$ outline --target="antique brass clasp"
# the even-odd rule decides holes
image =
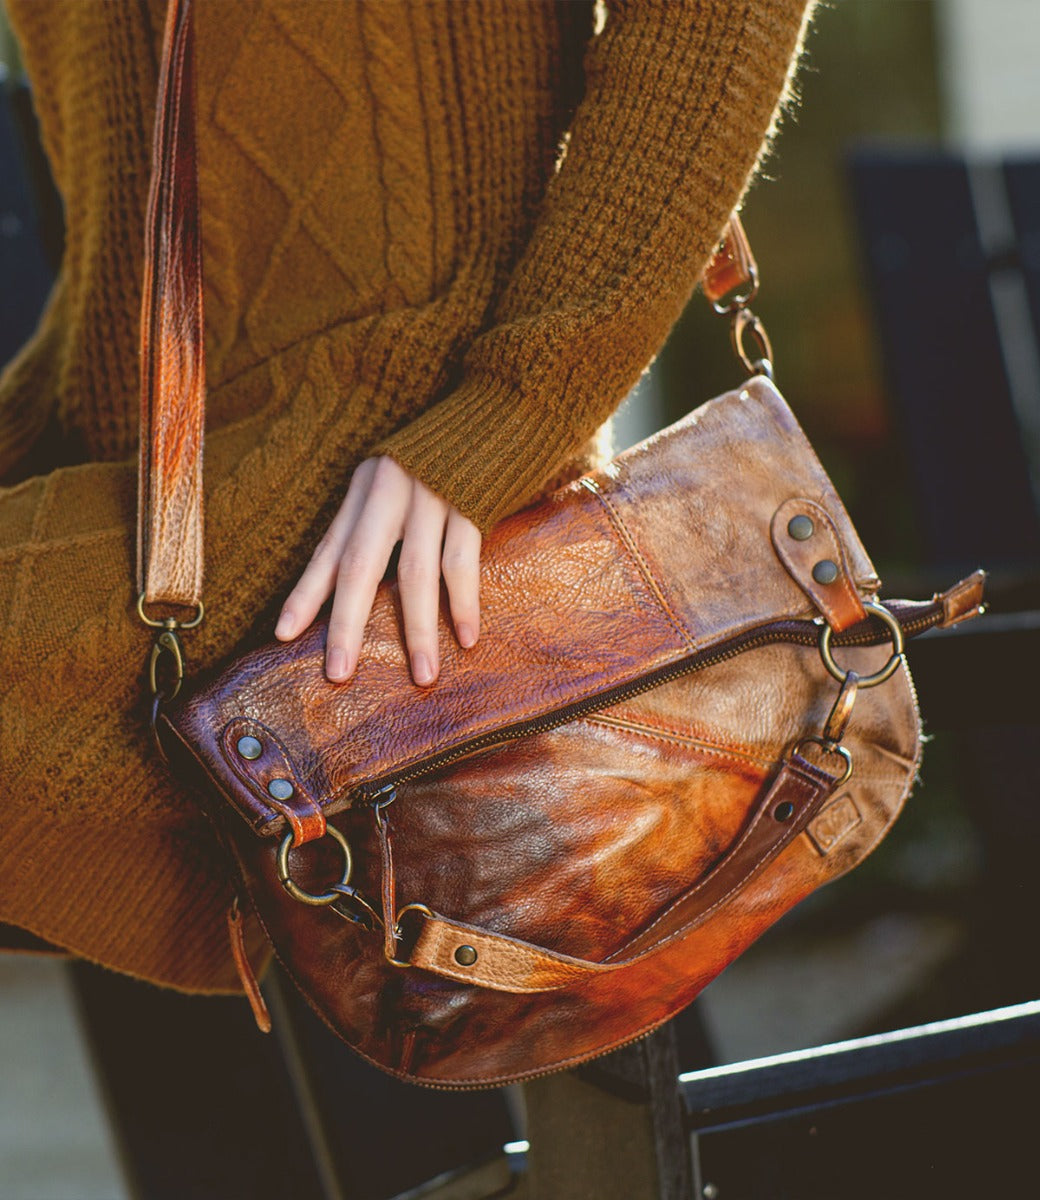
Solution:
[[[144,609],[145,595],[142,591],[137,600],[137,613],[142,622],[149,627],[161,630],[153,645],[149,661],[148,676],[152,696],[163,701],[173,700],[180,690],[185,672],[184,652],[177,631],[194,629],[202,622],[205,612],[203,604],[199,600],[196,615],[187,621],[181,621],[173,617],[155,618],[148,616]],[[167,692],[160,687],[159,680],[160,663],[165,656],[170,659],[170,671],[173,689]]]
[[[162,693],[165,699],[171,700],[178,694],[184,678],[184,659],[182,646],[176,631],[176,624],[171,624],[158,635],[152,649],[149,661],[149,683],[153,697],[160,694],[160,688],[158,680],[159,664],[165,654],[171,658],[172,691]]]

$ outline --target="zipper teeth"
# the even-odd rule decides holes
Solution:
[[[369,804],[385,786],[408,782],[488,747],[553,730],[578,718],[588,712],[601,710],[620,700],[636,697],[684,675],[719,664],[747,651],[782,642],[808,646],[817,645],[820,628],[815,622],[792,622],[776,624],[750,636],[738,636],[728,645],[704,655],[693,655],[638,679],[554,711],[544,717],[507,726],[479,736],[451,750],[432,756],[406,771],[385,776],[364,785],[360,793]],[[904,622],[900,622],[905,636],[913,636],[935,624],[942,611],[941,606],[934,605]],[[838,638],[838,647],[880,645],[885,638],[867,630],[860,634]]]

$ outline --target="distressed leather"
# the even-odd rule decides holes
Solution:
[[[708,403],[674,426],[496,528],[484,545],[481,582],[482,638],[472,650],[460,650],[446,620],[441,622],[441,679],[435,689],[417,688],[410,680],[396,583],[381,587],[366,629],[364,655],[351,682],[331,684],[324,674],[325,623],[320,622],[290,645],[269,644],[238,660],[234,669],[199,692],[176,716],[176,725],[239,813],[261,834],[279,836],[285,825],[284,810],[270,804],[268,760],[239,761],[224,729],[251,720],[273,730],[303,784],[297,795],[332,815],[352,804],[364,784],[403,773],[438,754],[449,754],[482,737],[500,740],[503,729],[534,723],[710,651],[778,620],[810,620],[816,612],[802,588],[777,559],[770,532],[772,517],[787,498],[809,496],[829,513],[857,589],[872,597],[878,584],[875,572],[813,451],[773,384],[755,377],[743,387]]]
[[[408,959],[412,965],[461,982],[512,992],[549,992],[591,976],[623,969],[661,950],[705,921],[803,830],[838,786],[837,781],[796,755],[783,763],[775,780],[760,801],[743,831],[719,862],[681,894],[636,937],[600,962],[586,961],[431,914],[417,914],[423,928]]]
[[[946,592],[933,598],[942,603],[943,615],[942,628],[948,628],[956,625],[965,620],[981,615],[985,609],[982,602],[985,580],[985,572],[978,570]]]
[[[395,906],[422,904],[450,920],[574,959],[600,964],[652,931],[681,898],[712,874],[742,838],[785,756],[803,735],[821,729],[837,691],[813,647],[779,644],[754,649],[541,733],[502,744],[401,784],[385,815],[393,830]],[[644,958],[603,975],[589,973],[547,993],[512,993],[386,962],[382,936],[350,924],[332,911],[296,904],[278,885],[273,842],[255,835],[219,798],[209,800],[228,837],[244,888],[287,971],[330,1025],[370,1061],[403,1078],[450,1087],[491,1086],[573,1064],[622,1044],[672,1016],[780,916],[804,896],[859,863],[890,827],[916,774],[920,745],[913,690],[903,667],[884,686],[861,693],[846,741],[857,769],[839,791],[847,814],[825,855],[807,832],[799,833],[709,914]],[[350,842],[356,867],[351,883],[377,904],[387,875],[373,811],[358,806],[330,819]],[[306,890],[320,891],[340,875],[341,854],[328,838],[290,852],[291,877]],[[845,648],[844,655],[863,675],[878,669],[889,655],[886,646]],[[400,922],[405,939],[423,916],[416,912]],[[859,820],[849,824],[847,804],[853,805]]]
[[[145,263],[141,326],[141,379],[137,543],[137,584],[147,601],[196,606],[201,601],[203,573],[202,459],[205,388],[203,332],[201,240],[195,145],[195,78],[192,9],[187,0],[170,0],[165,30],[162,69],[160,73],[151,182],[145,234]]]

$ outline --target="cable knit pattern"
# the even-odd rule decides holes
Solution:
[[[392,455],[486,530],[572,464],[662,344],[753,170],[789,76],[805,17],[806,0],[607,0],[605,28],[595,35],[592,0],[198,0],[199,141],[208,357],[206,622],[186,640],[190,671],[206,670],[270,631],[270,620],[341,499],[352,468],[372,452]],[[235,990],[221,912],[228,892],[220,856],[196,807],[154,757],[141,693],[149,639],[132,614],[138,323],[143,229],[163,0],[6,0],[35,90],[42,133],[65,204],[68,244],[61,274],[37,334],[0,378],[0,473],[13,485],[0,490],[0,768],[4,808],[0,920],[111,966],[184,989]]]
[[[550,183],[540,220],[496,305],[489,329],[479,335],[465,357],[461,384],[448,398],[380,447],[478,519],[492,519],[525,500],[628,392],[680,313],[736,198],[753,167],[772,109],[761,104],[763,74],[770,74],[779,88],[792,47],[792,6],[663,1],[617,4],[586,60],[587,96],[577,116],[562,169]],[[481,428],[483,453],[458,460],[452,428]],[[760,131],[754,145],[745,138],[750,123]],[[559,398],[547,422],[545,397]]]

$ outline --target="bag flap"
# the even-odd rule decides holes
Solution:
[[[861,594],[875,594],[879,582],[835,491],[785,402],[770,383],[756,377],[546,500],[503,521],[485,541],[481,566],[482,637],[470,651],[459,648],[445,614],[441,626],[441,674],[433,688],[416,687],[409,676],[396,583],[381,584],[367,627],[362,659],[352,680],[331,684],[324,676],[325,622],[318,622],[292,643],[271,643],[240,658],[161,723],[196,756],[233,806],[263,836],[283,829],[285,804],[272,803],[272,780],[287,780],[304,808],[315,804],[329,815],[347,807],[365,784],[401,776],[550,723],[585,701],[609,703],[616,690],[764,624],[816,615],[806,593],[779,560],[769,533],[774,515],[783,503],[802,497],[825,510],[839,536],[847,577]],[[239,752],[243,737],[262,744],[254,758]]]

